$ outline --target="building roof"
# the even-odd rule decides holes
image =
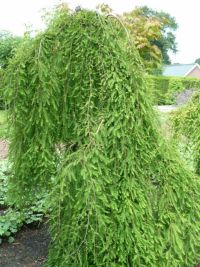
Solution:
[[[169,65],[164,67],[163,75],[166,76],[172,76],[183,77],[188,75],[186,74],[188,74],[196,67],[200,68],[200,66],[196,63],[192,64],[177,64]]]

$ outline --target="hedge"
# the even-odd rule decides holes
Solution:
[[[148,85],[151,92],[152,92],[154,104],[163,105],[175,104],[176,96],[179,93],[187,89],[193,88],[195,89],[199,89],[200,87],[200,79],[198,78],[184,77],[175,77],[155,76],[148,76],[147,79]]]

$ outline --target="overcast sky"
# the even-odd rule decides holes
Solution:
[[[199,25],[200,1],[196,0],[182,1],[184,0],[121,0],[69,0],[67,2],[72,9],[78,5],[87,8],[95,8],[98,3],[106,3],[113,8],[114,11],[119,14],[131,10],[136,6],[146,5],[157,10],[162,10],[169,13],[176,18],[179,27],[176,33],[179,52],[175,55],[170,56],[173,62],[186,63],[191,63],[200,57],[200,32]],[[15,34],[22,35],[25,29],[25,25],[33,25],[34,28],[41,28],[42,23],[41,20],[41,10],[44,8],[50,8],[59,3],[59,0],[0,0],[0,29],[8,30]]]

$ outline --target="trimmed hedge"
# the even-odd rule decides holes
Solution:
[[[200,79],[196,78],[186,77],[175,77],[155,76],[149,76],[147,77],[148,85],[149,87],[152,92],[154,103],[160,105],[164,105],[175,104],[175,100],[177,93],[179,93],[187,89],[193,88],[198,89],[200,88]]]

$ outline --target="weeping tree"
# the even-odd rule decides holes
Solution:
[[[175,150],[166,143],[157,129],[157,121],[148,96],[148,92],[143,75],[143,67],[132,40],[120,20],[112,16],[101,15],[95,12],[83,10],[72,13],[62,9],[56,13],[46,30],[22,46],[9,66],[6,80],[7,88],[7,97],[10,107],[11,142],[10,155],[13,174],[10,178],[10,197],[19,205],[28,205],[39,189],[46,188],[50,190],[50,200],[52,208],[50,228],[53,239],[46,267],[85,267],[94,266],[98,267],[153,266],[194,266],[199,260],[200,228],[200,188],[198,179],[184,167]]]
[[[175,131],[175,134],[179,136],[178,137],[182,136],[186,137],[185,142],[187,148],[187,146],[191,149],[193,156],[195,170],[198,175],[200,175],[200,130],[199,132],[200,126],[200,92],[196,92],[188,103],[188,104],[173,112],[171,117],[172,125]]]

